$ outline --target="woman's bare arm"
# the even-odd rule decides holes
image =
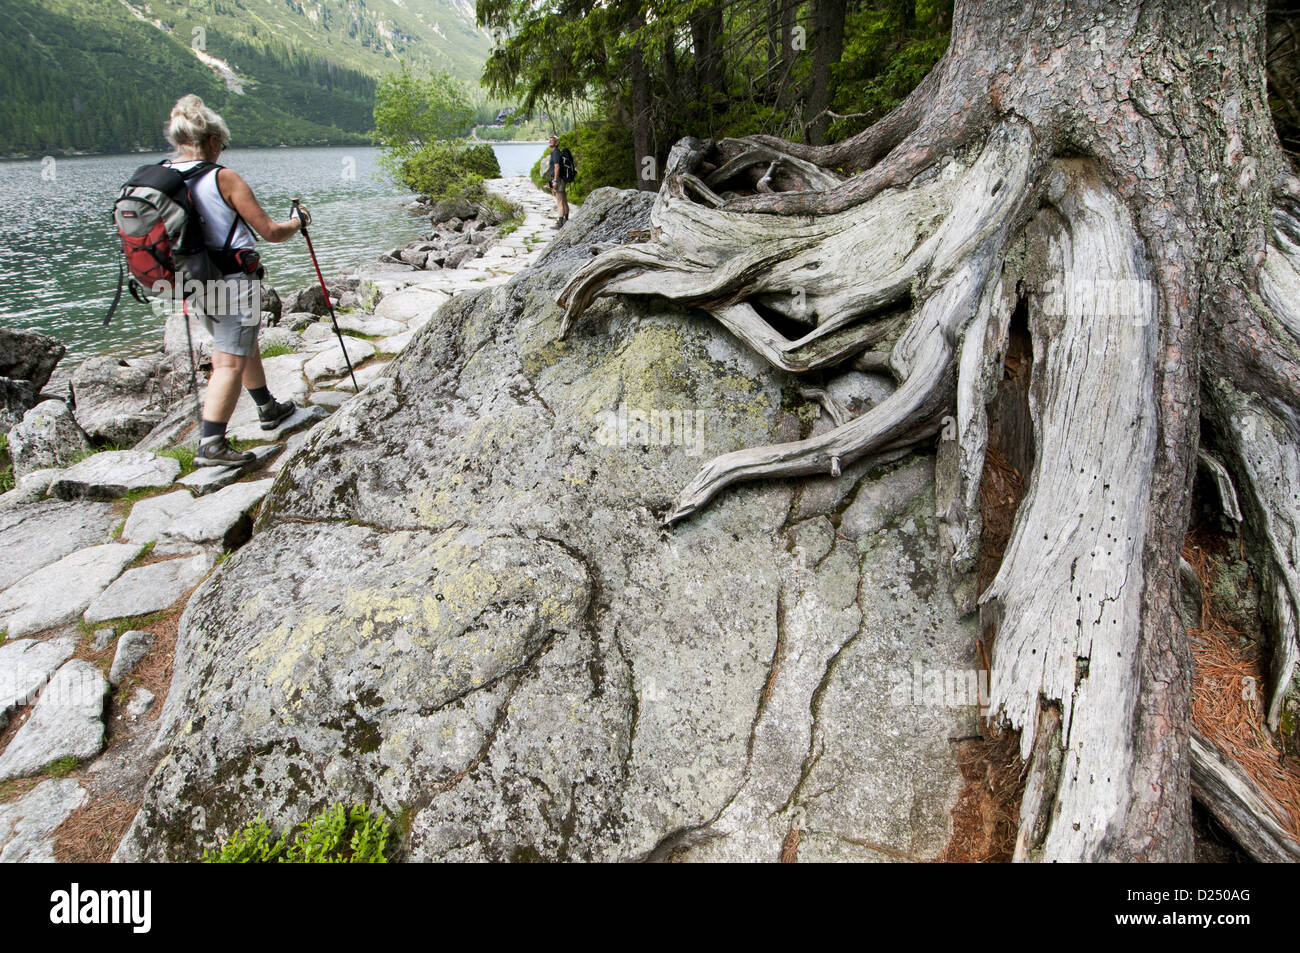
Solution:
[[[254,196],[252,190],[239,174],[228,168],[223,168],[217,171],[217,186],[223,198],[243,219],[251,228],[267,242],[278,243],[290,239],[301,230],[301,221],[295,217],[285,222],[275,222],[267,213]]]

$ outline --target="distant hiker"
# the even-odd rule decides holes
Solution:
[[[172,110],[166,134],[176,153],[165,162],[181,172],[203,163],[213,165],[190,181],[190,193],[203,222],[204,237],[208,252],[222,274],[220,294],[205,293],[208,303],[201,318],[213,337],[212,369],[203,408],[199,446],[193,463],[200,466],[230,466],[251,462],[255,455],[233,451],[225,434],[243,384],[256,404],[262,429],[271,431],[297,409],[291,401],[276,401],[268,389],[257,340],[261,322],[260,281],[263,274],[254,245],[254,231],[268,242],[277,243],[291,239],[312,217],[301,207],[285,222],[274,222],[264,210],[241,175],[216,163],[231,137],[225,121],[192,93],[179,99]]]
[[[557,137],[551,136],[548,142],[550,150],[547,169],[547,175],[551,188],[555,195],[559,212],[559,219],[553,227],[559,229],[567,222],[569,210],[566,191],[568,182],[572,180],[576,172],[571,153],[559,147]]]

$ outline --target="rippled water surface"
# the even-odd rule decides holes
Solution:
[[[136,154],[0,163],[0,324],[41,331],[63,342],[70,351],[64,363],[107,351],[128,352],[160,341],[161,322],[126,293],[110,328],[101,325],[116,286],[120,253],[110,209],[121,185],[139,165],[161,159],[162,155]],[[419,236],[427,222],[402,208],[413,196],[378,173],[375,148],[341,147],[227,151],[221,161],[247,179],[258,199],[275,219],[286,219],[291,198],[300,194],[313,215],[312,240],[327,277]],[[304,241],[297,237],[279,245],[258,242],[270,283],[284,294],[316,280]],[[533,144],[495,145],[504,175],[524,174],[545,147]]]

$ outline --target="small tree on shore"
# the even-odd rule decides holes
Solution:
[[[385,149],[379,160],[382,166],[413,191],[435,199],[458,196],[476,197],[481,193],[483,177],[501,174],[490,146],[469,146],[464,139],[473,126],[474,111],[464,84],[445,72],[434,73],[422,78],[414,74],[404,65],[401,70],[385,78],[377,87],[374,111],[375,129],[372,138]]]

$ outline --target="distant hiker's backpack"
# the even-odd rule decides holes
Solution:
[[[560,175],[563,181],[567,183],[574,181],[577,173],[575,160],[571,152],[567,147],[560,150]]]
[[[122,188],[113,206],[113,218],[121,243],[124,260],[120,267],[117,291],[104,321],[108,325],[120,301],[125,273],[130,272],[129,289],[136,301],[147,304],[149,296],[166,293],[190,280],[201,282],[220,278],[223,272],[212,259],[204,241],[202,222],[190,193],[189,182],[222,166],[203,161],[182,172],[160,162],[140,167]],[[236,214],[221,253],[227,253],[240,217]]]

